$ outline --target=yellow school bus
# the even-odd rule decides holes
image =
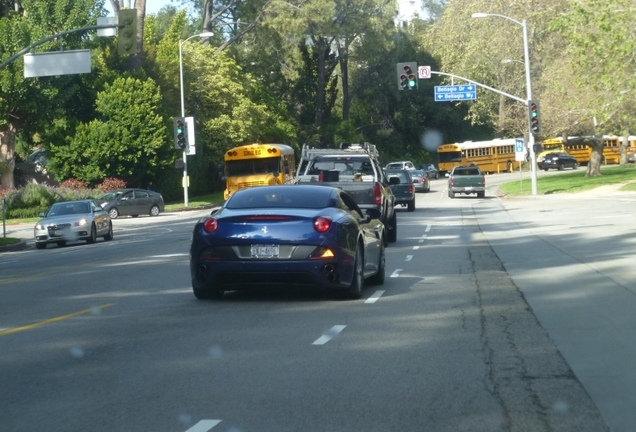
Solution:
[[[587,165],[591,159],[592,148],[585,143],[575,144],[563,144],[563,140],[560,136],[559,138],[552,138],[545,140],[541,143],[543,148],[541,152],[537,154],[537,162],[541,162],[547,153],[556,152],[567,152],[576,159],[580,165]],[[603,146],[602,163],[607,164],[618,164],[620,161],[620,148],[623,137],[614,135],[603,135]],[[636,151],[636,136],[628,136],[628,146],[626,150],[628,155]],[[576,137],[568,137],[571,139]]]
[[[226,187],[223,197],[227,200],[231,194],[242,188],[257,186],[281,184],[292,184],[295,177],[295,152],[291,146],[283,144],[249,144],[230,149],[224,153],[224,162],[223,177],[226,183]]]
[[[518,138],[510,138],[508,139],[497,139],[475,142],[469,141],[461,143],[449,144],[440,145],[437,150],[439,163],[438,168],[441,174],[451,171],[453,167],[461,165],[475,165],[479,167],[482,172],[490,173],[509,172],[518,169],[520,162],[516,161],[515,148],[515,143]]]

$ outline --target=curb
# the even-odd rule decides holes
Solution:
[[[5,252],[6,252],[18,251],[26,249],[27,244],[26,240],[22,239],[17,243],[9,245],[0,246],[0,253]]]

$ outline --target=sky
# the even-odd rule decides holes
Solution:
[[[171,4],[176,7],[178,7],[180,3],[171,3],[171,0],[146,0],[146,14],[153,14],[158,12],[162,8],[167,5]],[[105,8],[109,11],[109,15],[114,15],[112,9],[110,0],[105,0]],[[125,5],[128,5],[128,0],[126,0]],[[131,0],[131,4],[134,2]]]

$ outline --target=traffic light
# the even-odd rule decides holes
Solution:
[[[174,135],[175,143],[174,145],[175,149],[186,150],[188,143],[187,128],[185,120],[183,117],[174,117]]]
[[[417,62],[406,62],[404,63],[398,63],[397,68],[398,90],[413,90],[418,88],[417,69]]]
[[[137,9],[120,9],[118,15],[118,51],[120,55],[133,54],[137,53]]]
[[[534,133],[540,133],[541,129],[540,108],[538,100],[530,100],[528,104],[528,108],[530,125],[530,130]]]

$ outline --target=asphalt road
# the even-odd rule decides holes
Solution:
[[[31,242],[25,251],[0,253],[0,431],[233,431],[608,431],[630,431],[636,423],[635,377],[633,372],[635,279],[628,267],[634,246],[629,235],[636,203],[636,193],[608,197],[500,199],[487,192],[486,200],[472,197],[447,198],[444,179],[432,181],[432,193],[418,194],[416,212],[399,211],[398,241],[388,248],[386,285],[367,287],[360,301],[339,300],[328,293],[291,291],[230,293],[220,302],[196,301],[190,290],[187,249],[193,223],[204,211],[115,221],[115,240],[35,250]],[[489,176],[488,185],[511,180],[503,176]]]

